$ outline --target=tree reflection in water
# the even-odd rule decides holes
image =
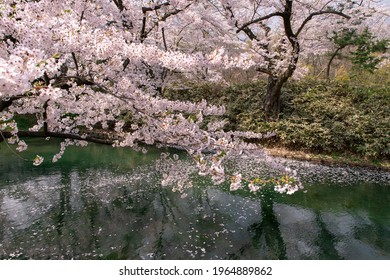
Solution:
[[[274,209],[273,195],[272,191],[268,190],[264,190],[261,196],[261,221],[250,226],[248,229],[252,236],[252,241],[255,247],[263,250],[267,251],[267,255],[269,259],[287,259],[286,251],[286,247],[279,226],[279,222],[275,214]]]
[[[101,161],[86,159],[86,154],[65,156],[62,162],[37,168],[15,161],[2,161],[0,176],[0,259],[15,258],[52,259],[297,259],[390,259],[390,189],[388,184],[355,184],[347,187],[341,183],[306,184],[307,193],[298,193],[291,196],[275,194],[270,190],[254,195],[246,191],[230,192],[227,186],[213,187],[203,178],[196,179],[195,187],[188,191],[188,197],[183,199],[176,193],[161,186],[153,164],[146,160],[141,164],[130,162],[121,163],[129,154],[112,158],[111,150],[98,154],[111,159],[111,163],[102,168]]]

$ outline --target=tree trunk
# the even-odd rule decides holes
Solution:
[[[284,83],[284,81],[279,79],[278,78],[273,76],[269,76],[268,81],[267,88],[267,92],[265,96],[263,108],[265,119],[268,120],[273,117],[277,119],[278,119],[280,111],[280,103],[281,89]]]
[[[326,73],[326,77],[329,81],[330,77],[330,71],[331,65],[334,59],[340,50],[344,48],[342,47],[338,47],[340,48],[337,48],[335,52],[333,54],[328,62],[327,67]]]

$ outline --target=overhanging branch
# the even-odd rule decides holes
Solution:
[[[296,36],[298,36],[304,28],[309,21],[313,19],[313,17],[326,14],[332,14],[337,15],[343,17],[347,19],[350,19],[351,17],[341,12],[335,11],[317,11],[319,12],[314,12],[309,15],[303,22],[296,33]]]
[[[63,133],[51,132],[49,131],[45,133],[44,131],[35,132],[29,131],[18,131],[17,136],[20,137],[25,137],[44,138],[49,137],[63,139],[68,139],[86,141],[95,143],[111,145],[115,141],[112,139],[104,138],[100,138],[92,136],[81,137],[80,135],[71,134]],[[9,132],[1,132],[0,135],[0,142],[4,141],[5,139],[10,138],[15,135]]]
[[[238,28],[236,32],[239,33],[240,31],[244,31],[245,29],[246,28],[253,24],[260,22],[264,20],[269,19],[273,17],[280,16],[278,17],[283,17],[283,13],[279,12],[275,12],[262,17],[257,18],[248,22],[244,24],[240,27],[237,26]]]
[[[113,0],[113,1],[117,7],[120,11],[121,13],[124,9],[123,1],[121,0]]]
[[[152,7],[142,7],[142,11],[145,15],[146,12],[159,10],[160,9],[165,6],[169,6],[171,4],[168,2],[163,3],[158,5],[156,5]]]
[[[142,7],[143,18],[142,19],[142,24],[141,28],[140,37],[141,42],[142,42],[146,39],[148,35],[158,24],[158,23],[149,28],[149,30],[146,30],[147,18],[147,13],[149,12],[156,11],[156,12],[165,6],[169,6],[170,5],[169,1],[164,3],[160,4],[153,7]],[[169,17],[176,15],[190,7],[193,3],[188,3],[184,8],[180,9],[174,9],[173,11],[165,13],[164,15],[160,17],[158,21],[162,22],[166,21]]]

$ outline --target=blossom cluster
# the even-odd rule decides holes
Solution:
[[[59,152],[51,160],[56,163],[69,145],[86,145],[81,139],[86,139],[100,129],[112,136],[113,146],[145,150],[141,144],[177,147],[186,151],[194,159],[200,175],[209,175],[216,185],[230,180],[232,190],[240,189],[245,181],[251,191],[259,190],[259,181],[244,178],[239,174],[228,175],[222,162],[226,157],[259,151],[261,147],[249,143],[248,139],[262,139],[274,136],[274,133],[260,134],[249,132],[228,132],[223,130],[224,121],[218,118],[226,112],[223,107],[210,105],[203,101],[196,103],[165,100],[163,89],[171,84],[188,78],[196,80],[223,80],[223,70],[234,68],[247,69],[252,68],[265,69],[268,74],[278,76],[296,67],[297,51],[279,28],[283,23],[279,16],[266,18],[251,31],[257,39],[244,37],[252,35],[244,25],[253,19],[254,15],[279,14],[285,7],[277,1],[245,1],[204,1],[200,0],[142,1],[115,1],[105,0],[87,1],[53,0],[29,1],[5,0],[0,2],[0,100],[2,107],[0,113],[0,131],[11,132],[9,142],[18,144],[18,152],[27,149],[26,143],[18,138],[18,127],[12,116],[16,114],[34,115],[37,122],[29,131],[64,136]],[[177,158],[164,157],[164,162],[171,167],[171,173],[160,164],[163,176],[162,185],[175,185],[174,189],[181,192],[185,189],[184,182],[190,182],[189,176],[179,171]],[[300,0],[303,15],[308,16],[313,8],[325,9],[341,1],[316,1],[315,6]],[[290,193],[296,190],[296,185],[286,179],[276,182],[276,191]],[[296,14],[293,18],[294,27],[299,25],[304,18]],[[205,116],[214,116],[219,120],[205,124]],[[44,160],[38,155],[33,161],[36,166]]]

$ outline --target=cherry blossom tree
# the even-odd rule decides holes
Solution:
[[[253,59],[256,64],[256,70],[268,76],[268,86],[263,108],[266,119],[279,116],[281,90],[283,86],[293,75],[300,76],[304,68],[299,65],[299,58],[306,53],[314,50],[319,51],[327,34],[350,27],[365,26],[366,19],[379,12],[384,13],[385,8],[377,5],[377,1],[331,1],[327,0],[305,1],[295,1],[289,0],[279,1],[257,0],[236,1],[222,0],[218,1],[211,0],[207,1],[229,22],[231,29],[235,31],[243,42],[247,44],[252,51]],[[324,48],[329,51],[329,45]]]
[[[117,147],[129,147],[143,152],[146,148],[140,144],[177,147],[188,152],[198,168],[200,175],[209,175],[215,184],[230,181],[232,191],[247,186],[252,191],[256,191],[264,184],[273,183],[277,191],[292,194],[301,186],[297,175],[288,169],[282,178],[243,178],[240,173],[227,174],[222,163],[227,157],[236,155],[262,153],[257,145],[247,143],[247,139],[269,137],[273,134],[258,134],[247,132],[226,132],[222,130],[224,121],[205,121],[210,116],[222,116],[225,108],[209,105],[204,101],[196,103],[172,101],[161,98],[158,93],[168,73],[179,73],[189,78],[197,76],[199,69],[216,69],[221,66],[221,61],[215,58],[215,52],[208,54],[174,44],[175,36],[169,36],[165,25],[169,22],[170,34],[183,34],[179,24],[197,18],[194,11],[202,8],[201,1],[163,1],[87,0],[83,1],[57,0],[26,1],[6,0],[0,2],[0,136],[10,144],[16,144],[19,152],[28,148],[21,136],[44,137],[54,137],[64,139],[59,152],[52,159],[53,163],[59,160],[68,145],[85,146],[89,141],[107,143]],[[174,190],[181,192],[190,184],[189,176],[179,168],[178,157],[164,155],[158,166],[162,174],[162,185],[173,185]],[[27,131],[19,131],[16,115],[27,115],[36,117],[36,124]],[[44,159],[37,154],[33,165],[40,165]],[[104,135],[97,136],[97,131]]]
[[[217,185],[229,180],[231,191],[245,186],[255,192],[268,183],[273,183],[277,192],[292,194],[301,187],[297,174],[287,168],[282,178],[245,178],[239,173],[228,173],[223,164],[227,158],[245,154],[259,154],[276,166],[269,157],[263,155],[261,148],[247,140],[271,137],[272,133],[263,134],[223,130],[224,123],[221,118],[226,110],[222,107],[208,105],[205,101],[195,103],[166,100],[161,95],[162,90],[172,79],[206,79],[214,81],[222,79],[221,70],[231,68],[248,69],[253,67],[269,76],[267,97],[264,106],[266,117],[278,113],[281,89],[288,79],[298,74],[298,59],[308,45],[307,36],[318,31],[323,19],[327,18],[327,28],[332,29],[347,25],[352,21],[360,21],[373,11],[368,5],[351,1],[283,1],[253,0],[238,1],[216,0],[159,0],[149,1],[127,0],[35,0],[1,0],[0,5],[0,141],[7,139],[8,144],[16,144],[19,152],[27,149],[27,144],[19,137],[26,136],[63,138],[60,150],[51,160],[56,163],[69,145],[85,145],[89,142],[102,142],[118,147],[128,147],[141,151],[145,150],[144,144],[176,147],[186,151],[194,161],[200,175],[209,176]],[[170,185],[181,193],[190,184],[189,174],[181,169],[178,157],[163,155],[157,166],[162,174],[162,185]],[[32,115],[37,123],[27,131],[18,131],[17,115]],[[38,155],[33,161],[38,166],[44,159]]]

